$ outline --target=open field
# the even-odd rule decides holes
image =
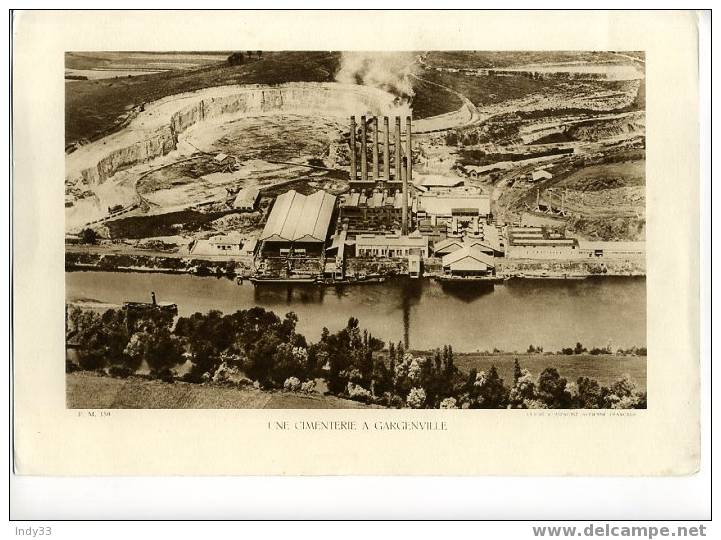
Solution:
[[[596,380],[602,385],[608,386],[623,375],[627,373],[640,390],[645,391],[646,385],[647,357],[636,356],[594,355],[586,354],[578,355],[538,354],[500,354],[488,355],[472,353],[461,353],[456,355],[455,363],[460,369],[467,371],[474,368],[479,371],[486,370],[495,365],[501,377],[507,385],[513,385],[513,375],[514,361],[517,357],[521,367],[527,369],[536,377],[547,367],[553,367],[570,382],[574,382],[580,377],[588,377]]]
[[[149,380],[138,377],[122,379],[77,372],[66,375],[66,408],[109,409],[115,408],[130,409],[266,409],[361,408],[365,406],[359,402],[341,399],[333,396],[309,395],[281,392],[269,392],[253,389],[242,389],[230,387],[202,385],[179,382],[171,384],[156,380]]]
[[[470,51],[432,51],[426,56],[426,61],[429,65],[443,67],[495,68],[516,67],[539,63],[574,63],[589,62],[596,63],[625,61],[630,60],[613,52],[601,51]],[[640,61],[643,57],[643,53],[636,53]]]

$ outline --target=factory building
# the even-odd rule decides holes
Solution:
[[[324,246],[328,238],[336,200],[335,196],[323,191],[318,191],[309,196],[302,195],[293,189],[277,197],[259,240],[262,244],[261,251],[265,257],[281,257],[298,256],[319,257],[323,255]]]
[[[349,175],[351,192],[343,199],[340,209],[340,218],[342,223],[347,224],[349,232],[374,231],[393,228],[396,220],[400,221],[401,234],[407,234],[409,229],[409,196],[409,185],[412,181],[412,128],[410,115],[405,120],[405,137],[402,136],[401,117],[395,117],[393,142],[391,142],[389,117],[382,117],[382,153],[379,144],[379,117],[360,116],[360,133],[357,132],[356,116],[351,116],[349,137],[350,165]],[[370,171],[368,161],[368,142],[370,133],[371,156]],[[360,178],[357,172],[360,164]]]
[[[567,238],[562,230],[548,227],[537,226],[527,227],[512,227],[507,227],[506,257],[518,259],[569,259],[578,258],[580,252],[577,239]]]
[[[420,232],[416,231],[408,235],[392,234],[364,234],[356,236],[355,247],[357,257],[382,257],[399,258],[414,255],[424,258],[428,258],[429,248],[429,242],[428,237],[423,235]]]
[[[579,240],[579,256],[582,258],[618,258],[625,259],[631,257],[644,257],[646,252],[645,247],[645,242],[637,242],[627,241],[617,242],[595,241],[585,241]]]
[[[434,175],[427,174],[429,175],[418,175],[414,184],[414,186],[417,190],[422,192],[435,191],[447,191],[453,188],[463,187],[464,183],[464,179],[459,177],[452,176]]]
[[[403,205],[402,194],[399,190],[394,192],[386,189],[376,188],[372,190],[353,190],[339,197],[339,208],[341,221],[351,234],[380,231],[391,231],[401,228],[402,223]]]
[[[466,247],[474,248],[482,253],[491,257],[502,256],[503,252],[501,247],[497,242],[486,240],[483,238],[465,236],[467,237],[450,237],[435,244],[434,249],[434,255],[437,257],[442,257]]]
[[[239,191],[234,200],[233,204],[233,208],[243,211],[251,211],[255,210],[259,198],[260,192],[257,187],[248,187]]]
[[[437,241],[442,239],[446,236],[478,235],[483,227],[491,218],[489,197],[481,192],[478,188],[463,187],[449,189],[445,191],[431,191],[419,194],[414,201],[413,211],[418,229],[427,234]]]
[[[448,254],[443,257],[442,262],[443,270],[446,275],[457,277],[480,277],[491,276],[495,274],[495,264],[493,256],[483,253],[475,247],[465,245],[460,249]]]

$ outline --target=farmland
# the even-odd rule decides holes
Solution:
[[[170,384],[165,382],[137,377],[121,379],[87,373],[68,373],[66,377],[66,408],[110,409],[114,408],[131,409],[274,409],[355,408],[364,407],[362,403],[319,394],[307,395],[296,393],[276,391],[272,392],[253,389],[193,384],[181,382]]]
[[[514,361],[517,357],[522,368],[528,369],[535,377],[546,367],[553,367],[557,369],[562,377],[566,378],[569,382],[574,382],[581,376],[597,380],[599,384],[608,386],[618,379],[620,374],[628,374],[630,378],[642,391],[646,391],[646,356],[638,356],[592,355],[588,354],[574,355],[546,354],[491,354],[470,353],[457,355],[456,363],[460,369],[467,371],[474,368],[479,371],[484,371],[495,365],[501,378],[508,384],[512,384]]]

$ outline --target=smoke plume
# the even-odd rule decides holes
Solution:
[[[336,75],[336,81],[341,83],[367,85],[387,91],[407,102],[413,97],[414,93],[411,82],[410,76],[418,66],[415,62],[415,55],[410,52],[342,52],[340,68]]]

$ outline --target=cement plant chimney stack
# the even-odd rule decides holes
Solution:
[[[361,158],[360,156],[361,164],[361,179],[364,183],[368,180],[367,161],[367,144],[366,121],[366,117],[364,114],[361,118]]]
[[[390,182],[390,149],[389,126],[389,118],[386,116],[383,117],[384,143],[384,153],[383,157],[384,171],[384,178],[386,182]]]
[[[380,176],[379,173],[379,163],[378,140],[378,119],[375,115],[372,120],[372,176],[374,181],[377,182]]]
[[[408,235],[408,189],[407,174],[403,174],[402,193],[402,235]],[[404,162],[403,166],[407,168],[407,157],[403,157],[403,162]]]
[[[412,183],[412,138],[411,134],[412,128],[412,123],[411,116],[407,116],[406,119],[406,179],[408,183]]]
[[[355,138],[356,134],[356,127],[355,116],[350,116],[350,138],[349,142],[350,152],[350,180],[354,182],[357,178],[356,148],[356,142]]]
[[[395,172],[394,170],[395,177],[395,181],[399,182],[402,181],[402,168],[403,170],[401,159],[401,121],[400,117],[396,116],[395,119]]]

